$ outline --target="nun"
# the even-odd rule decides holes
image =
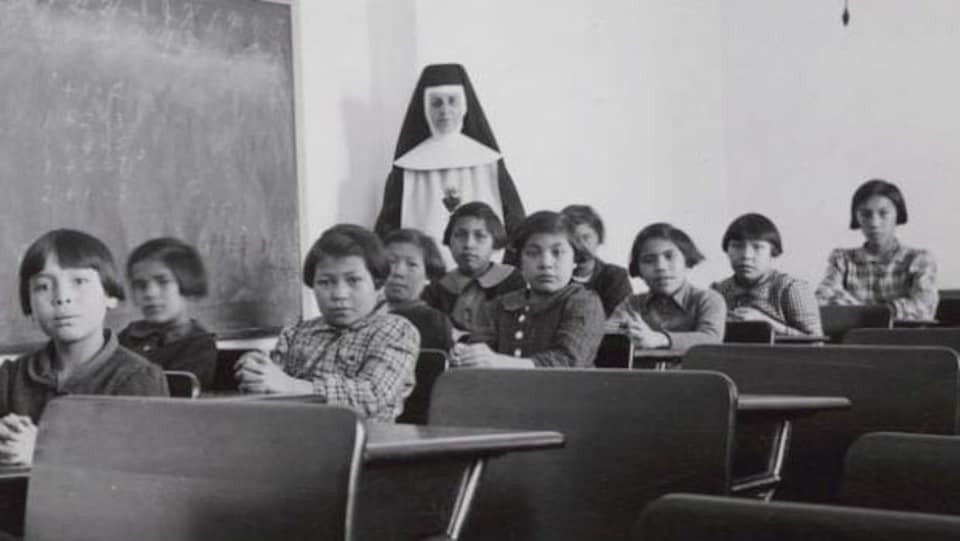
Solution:
[[[403,123],[395,150],[395,161],[386,182],[382,206],[374,229],[382,238],[391,231],[401,228],[416,228],[436,239],[441,239],[450,214],[462,204],[474,201],[486,202],[503,221],[508,234],[512,233],[525,216],[524,209],[513,181],[506,168],[495,139],[466,72],[460,64],[436,64],[425,67],[416,86]]]

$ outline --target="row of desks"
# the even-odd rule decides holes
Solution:
[[[413,462],[463,460],[465,464],[454,500],[445,535],[450,539],[458,539],[465,524],[487,460],[505,453],[538,450],[563,447],[565,436],[555,431],[495,429],[394,424],[367,423],[364,461],[367,466],[396,465]],[[775,422],[777,436],[768,461],[768,468],[748,481],[755,483],[765,480],[768,486],[778,478],[789,441],[791,419],[826,410],[846,409],[850,407],[850,401],[842,397],[821,397],[746,394],[739,396],[737,403],[738,417],[748,418],[762,416]],[[29,479],[29,467],[0,467],[0,480]],[[234,395],[216,397],[220,400],[258,399],[257,395]],[[295,400],[310,397],[288,397]]]

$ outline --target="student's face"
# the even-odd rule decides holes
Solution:
[[[891,239],[894,235],[897,217],[896,207],[892,201],[886,197],[877,195],[871,197],[856,208],[856,218],[867,241],[872,243],[881,244]]]
[[[494,243],[493,238],[483,219],[472,217],[464,217],[457,220],[451,233],[449,244],[452,255],[460,271],[469,276],[475,276],[485,271],[489,266],[494,249]]]
[[[145,320],[156,323],[181,322],[187,320],[187,302],[180,292],[178,281],[172,271],[162,262],[148,259],[136,263],[132,266],[130,276],[132,299],[135,305],[140,309]]]
[[[727,254],[732,268],[736,277],[743,281],[750,283],[756,282],[772,270],[773,256],[773,246],[769,241],[761,240],[730,240],[727,245]]]
[[[108,296],[103,286],[99,272],[92,268],[62,268],[55,255],[51,254],[47,259],[42,270],[29,280],[30,304],[33,317],[46,335],[59,344],[70,345],[93,340],[102,340],[103,324],[107,310],[117,306],[118,299]]]
[[[654,238],[646,241],[642,246],[638,256],[638,268],[641,277],[647,285],[651,292],[667,295],[672,295],[682,286],[686,278],[687,269],[685,257],[677,245],[666,239]]]
[[[574,268],[574,251],[566,236],[561,234],[545,233],[533,234],[525,243],[521,252],[521,271],[524,278],[532,290],[542,293],[551,293],[559,290],[570,282]]]
[[[444,86],[426,87],[425,92],[425,105],[427,119],[434,135],[443,135],[459,132],[462,128],[462,121],[466,111],[465,96],[462,85],[442,85]]]
[[[377,291],[372,277],[362,257],[352,255],[343,257],[333,257],[325,256],[320,258],[315,268],[313,288],[318,307],[327,323],[337,326],[348,326],[371,313],[377,302]]]
[[[599,236],[596,230],[588,224],[580,224],[574,227],[574,233],[578,240],[589,253],[593,257],[595,258],[600,244]]]
[[[390,272],[385,285],[385,296],[389,302],[395,303],[418,299],[427,282],[427,278],[422,250],[416,245],[404,242],[390,243],[386,248],[388,259],[390,263]]]

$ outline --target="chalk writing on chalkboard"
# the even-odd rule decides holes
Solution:
[[[196,317],[215,330],[278,326],[298,318],[300,301],[293,89],[289,6],[251,0],[0,0],[0,148],[0,344],[43,339],[31,322],[21,315],[16,285],[19,261],[30,242],[47,230],[62,227],[78,228],[100,237],[111,247],[121,267],[130,249],[156,236],[177,236],[195,245],[207,261],[212,293],[195,306]],[[114,327],[136,317],[135,309],[128,303],[111,316]]]

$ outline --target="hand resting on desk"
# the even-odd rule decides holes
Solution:
[[[727,317],[727,321],[767,321],[775,332],[786,332],[787,327],[784,323],[756,308],[748,306],[740,306],[729,311]]]
[[[29,417],[11,413],[0,419],[0,464],[9,465],[31,465],[37,436],[37,427]]]
[[[455,367],[496,368],[534,368],[534,363],[529,359],[508,356],[492,351],[488,345],[483,343],[467,344],[457,343],[451,350],[451,365]]]
[[[234,365],[235,376],[240,383],[239,387],[243,392],[262,393],[309,394],[314,392],[313,385],[310,381],[298,379],[288,375],[262,351],[251,351],[241,356]]]
[[[661,332],[652,330],[646,322],[640,317],[630,317],[615,319],[611,318],[606,325],[606,331],[611,334],[623,334],[628,336],[635,347],[642,349],[649,349],[668,348],[670,345],[670,340],[668,336]]]

